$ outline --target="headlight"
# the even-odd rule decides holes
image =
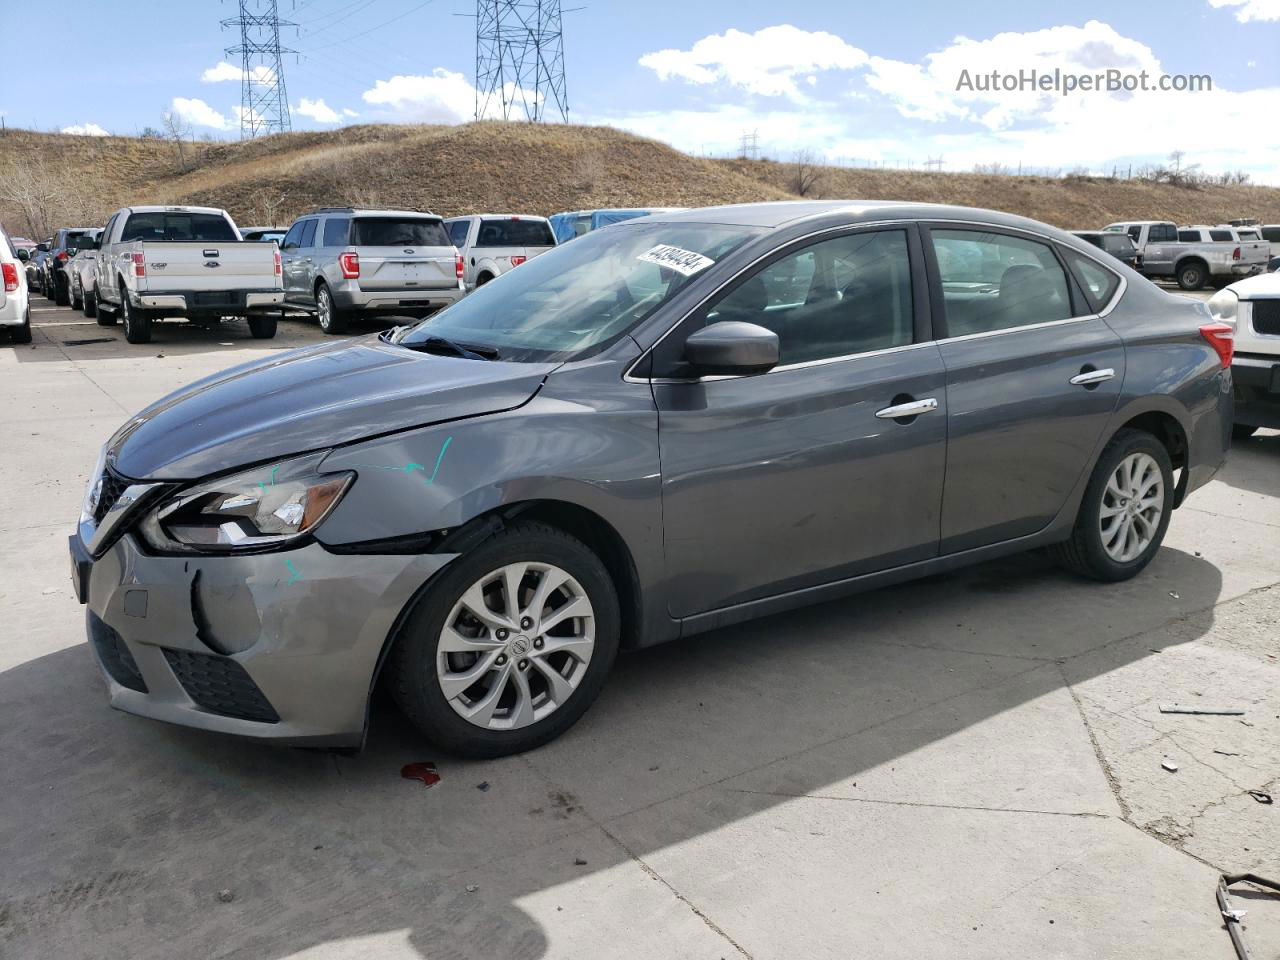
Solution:
[[[1216,293],[1208,300],[1206,305],[1209,312],[1215,321],[1234,325],[1237,320],[1239,300],[1235,292],[1229,289],[1222,289]]]
[[[353,472],[317,473],[327,451],[260,467],[184,490],[152,511],[140,528],[145,539],[156,549],[187,552],[222,552],[269,547],[288,543],[314,530],[339,502],[355,476]]]
[[[80,518],[80,524],[89,523],[93,518],[97,508],[102,488],[107,448],[107,444],[103,444],[99,451],[97,459],[88,479],[88,483],[82,503]]]

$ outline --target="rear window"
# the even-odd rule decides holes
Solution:
[[[1149,242],[1163,243],[1164,242],[1174,242],[1177,238],[1178,234],[1177,230],[1173,224],[1164,223],[1151,225],[1148,232],[1148,238]]]
[[[353,222],[351,244],[358,246],[412,246],[416,247],[433,246],[446,247],[452,245],[441,219],[380,217],[357,219]]]
[[[543,221],[522,219],[518,220],[508,219],[506,220],[481,220],[476,246],[482,247],[535,246],[551,246],[556,243],[549,224]]]
[[[231,224],[226,218],[213,214],[168,212],[132,213],[125,224],[121,237],[121,242],[140,241],[185,241],[209,243],[237,242],[238,238]]]
[[[1230,231],[1226,230],[1209,230],[1211,240],[1219,242],[1229,242],[1235,240]]]
[[[1130,253],[1135,251],[1136,247],[1132,241],[1126,235],[1104,235],[1102,239],[1101,247],[1108,252],[1117,253]]]

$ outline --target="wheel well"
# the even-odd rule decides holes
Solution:
[[[1166,412],[1152,411],[1135,417],[1126,422],[1120,429],[1131,429],[1140,430],[1153,436],[1163,444],[1168,452],[1175,471],[1182,470],[1176,485],[1174,507],[1181,505],[1188,479],[1186,468],[1187,462],[1187,438],[1183,428],[1176,418]]]
[[[1208,270],[1208,264],[1204,259],[1198,256],[1190,256],[1178,261],[1176,269],[1180,270],[1189,265],[1196,265],[1202,268],[1207,272]]]
[[[321,286],[326,286],[327,282],[323,276],[316,279],[313,285],[313,293],[318,293]]]
[[[477,277],[477,285],[491,281],[495,278],[495,274],[488,270],[484,270],[479,273]]]

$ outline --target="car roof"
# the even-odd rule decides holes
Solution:
[[[440,215],[427,211],[402,210],[394,209],[335,208],[322,208],[302,215],[298,219],[315,216],[332,214],[356,216],[403,217],[414,217],[441,220]]]
[[[469,214],[446,218],[446,221],[454,221],[466,219],[483,219],[516,220],[545,221],[549,219],[540,215],[524,214],[500,213],[479,213],[477,214]]]
[[[184,213],[198,213],[220,215],[226,215],[226,211],[220,208],[178,205],[143,205],[137,206],[125,207],[131,213],[161,213],[165,212]]]

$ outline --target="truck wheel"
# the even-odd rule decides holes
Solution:
[[[1205,285],[1208,275],[1207,271],[1204,265],[1198,261],[1193,261],[1178,267],[1177,281],[1181,289],[1189,291],[1199,290]]]
[[[250,315],[248,319],[248,325],[252,336],[257,339],[272,339],[277,333],[277,317],[273,315]]]
[[[129,303],[126,293],[122,298],[119,309],[126,339],[131,344],[142,344],[149,343],[151,339],[151,317],[143,310],[133,308]]]
[[[98,313],[96,292],[87,290],[84,294],[83,301],[83,313],[85,317],[90,318],[98,317],[100,324],[106,325]]]
[[[476,284],[477,288],[486,284],[494,279],[493,275],[487,272],[483,272],[477,277]]]
[[[327,335],[337,335],[345,333],[348,327],[349,318],[347,313],[337,308],[327,284],[321,283],[316,289],[317,319],[321,330]]]

